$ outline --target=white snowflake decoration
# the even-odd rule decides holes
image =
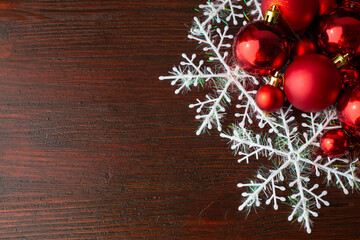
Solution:
[[[197,108],[197,118],[202,123],[197,131],[198,135],[209,129],[216,127],[219,132],[223,130],[222,122],[226,113],[226,108],[234,99],[240,103],[236,105],[239,111],[235,116],[239,118],[238,123],[231,127],[229,133],[220,133],[221,137],[229,140],[232,148],[240,157],[239,162],[248,161],[261,157],[267,157],[275,162],[275,167],[266,171],[259,171],[255,180],[248,183],[239,183],[238,187],[248,189],[243,192],[244,202],[239,206],[239,210],[260,205],[264,199],[267,205],[272,203],[275,210],[279,209],[277,204],[288,200],[278,193],[287,190],[283,185],[286,177],[289,182],[288,187],[294,191],[288,198],[293,209],[287,220],[291,221],[295,218],[305,226],[307,232],[311,234],[311,222],[310,217],[319,215],[314,211],[322,205],[330,205],[324,198],[326,191],[318,192],[319,184],[311,185],[308,175],[312,173],[319,177],[321,173],[326,174],[327,184],[334,183],[341,187],[344,193],[348,195],[350,189],[354,189],[360,181],[354,174],[358,161],[344,158],[326,158],[318,157],[313,161],[314,148],[319,147],[319,139],[323,131],[340,127],[336,122],[336,112],[332,109],[328,109],[321,113],[303,113],[300,120],[294,116],[292,106],[286,107],[274,114],[270,115],[260,110],[253,99],[257,91],[250,88],[267,79],[258,79],[245,73],[231,61],[231,44],[234,36],[229,34],[230,26],[237,26],[239,21],[244,25],[249,22],[248,14],[254,20],[262,19],[259,0],[249,0],[243,8],[243,0],[220,0],[209,1],[204,5],[200,5],[205,19],[201,22],[196,16],[188,38],[197,41],[203,48],[204,52],[210,53],[208,60],[213,63],[206,68],[204,60],[197,60],[195,53],[190,57],[185,54],[182,55],[183,59],[179,67],[174,67],[170,76],[160,77],[160,80],[171,80],[172,85],[177,85],[176,94],[207,84],[215,87],[216,91],[212,94],[206,95],[205,100],[197,99],[197,103],[191,104],[189,108]],[[250,127],[254,124],[265,130],[261,133],[254,133]]]

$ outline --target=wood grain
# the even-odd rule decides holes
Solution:
[[[360,203],[358,192],[345,197],[339,190],[329,189],[328,199],[332,205],[319,211],[312,234],[308,235],[295,224],[286,221],[290,209],[284,206],[277,213],[271,207],[252,212],[246,219],[246,213],[237,212],[241,192],[235,185],[254,175],[260,160],[247,166],[238,164],[225,143],[215,132],[210,136],[195,136],[198,123],[194,119],[194,111],[187,106],[203,93],[175,96],[169,83],[158,81],[158,75],[164,75],[174,65],[179,63],[182,52],[191,53],[196,46],[186,39],[187,31],[200,0],[160,0],[146,1],[128,0],[3,0],[0,6],[0,239],[295,239],[359,239]]]

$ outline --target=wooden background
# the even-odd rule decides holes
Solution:
[[[191,53],[197,44],[187,41],[187,25],[191,25],[194,10],[203,0],[26,0],[2,0],[0,4],[0,239],[266,239],[358,239],[360,232],[360,202],[358,193],[345,196],[337,189],[329,189],[328,199],[332,206],[320,210],[311,235],[306,234],[299,224],[286,221],[290,208],[283,205],[276,212],[270,207],[261,208],[246,217],[246,213],[238,212],[237,207],[241,201],[241,191],[235,185],[253,176],[260,161],[248,165],[238,164],[226,144],[215,132],[210,136],[195,136],[198,124],[194,119],[195,111],[187,107],[198,97],[204,97],[202,92],[176,96],[170,83],[158,81],[158,75],[164,75],[181,60],[181,52]]]

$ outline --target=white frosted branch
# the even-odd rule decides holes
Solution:
[[[306,198],[304,191],[305,191],[305,187],[303,185],[303,181],[307,182],[310,180],[301,176],[301,170],[298,161],[294,161],[294,163],[296,174],[296,179],[288,185],[292,188],[296,182],[298,191],[300,191],[296,194],[293,194],[292,197],[293,199],[297,199],[298,201],[297,205],[293,206],[293,211],[290,215],[288,219],[290,221],[292,221],[294,215],[300,213],[300,215],[298,218],[298,222],[304,222],[307,233],[311,233],[311,222],[309,214],[310,215],[311,214],[316,217],[318,215],[310,210],[308,204],[308,198]]]
[[[239,155],[243,157],[237,161],[240,162],[246,160],[247,164],[250,158],[254,156],[257,160],[260,156],[258,155],[271,157],[273,155],[283,156],[287,156],[287,153],[277,149],[273,145],[272,140],[269,138],[261,142],[261,136],[258,134],[253,137],[250,131],[241,126],[234,128],[232,135],[230,135],[223,133],[219,135],[222,137],[228,139],[231,144],[231,149],[237,151],[235,152]]]
[[[321,204],[325,204],[323,205],[328,206],[330,205],[330,203],[322,198],[323,196],[327,195],[327,191],[324,190],[320,195],[315,194],[313,191],[318,188],[320,187],[318,186],[320,185],[316,184],[310,189],[305,189],[307,188],[303,189],[314,198],[316,202],[316,206],[319,210],[321,208]]]
[[[303,113],[302,116],[303,117],[306,119],[309,119],[309,121],[305,123],[302,124],[303,127],[308,128],[310,133],[313,134],[315,134],[320,126],[319,125],[316,120],[321,116],[322,116],[322,114],[318,112],[316,113],[312,113],[312,112],[310,113]],[[312,137],[312,135],[309,136]]]
[[[216,22],[220,24],[222,20],[220,14],[225,16],[225,20],[229,22],[231,20],[234,25],[238,25],[238,18],[242,20],[245,16],[242,12],[243,8],[240,4],[244,1],[240,0],[219,0],[214,3],[209,1],[205,4],[202,4],[198,7],[204,11],[203,14],[207,17],[202,23],[202,27],[214,20]],[[260,4],[258,0],[249,0],[247,6],[254,6],[255,10],[251,11],[251,15],[255,16],[258,21],[263,18],[262,16]]]
[[[203,60],[200,60],[198,64],[195,64],[194,61],[196,58],[196,54],[193,54],[190,59],[186,54],[181,54],[185,61],[182,61],[180,64],[181,67],[174,67],[172,72],[170,72],[171,76],[160,76],[159,79],[162,80],[172,80],[171,83],[173,85],[179,84],[178,88],[175,90],[175,94],[181,93],[180,92],[185,89],[188,90],[192,86],[197,87],[201,78],[204,82],[208,82],[209,80],[218,81],[219,78],[226,78],[228,77],[227,73],[216,73],[215,75],[209,67],[205,69],[203,66],[204,62]]]
[[[206,102],[202,102],[198,101],[198,104],[193,104],[188,107],[192,108],[196,106],[199,106],[198,111],[199,113],[206,103],[211,103],[211,105],[208,112],[202,115],[198,115],[197,114],[196,119],[202,120],[202,122],[199,128],[195,134],[200,135],[205,128],[211,129],[213,124],[214,124],[214,119],[218,131],[222,131],[222,126],[220,120],[222,118],[222,114],[225,112],[225,108],[222,106],[222,102],[224,98],[226,102],[230,103],[231,101],[230,97],[228,95],[228,89],[230,86],[232,82],[228,81],[223,88],[224,89],[219,90],[218,96],[216,98],[212,99],[210,99],[207,95],[208,101]]]
[[[291,106],[286,110],[288,111],[284,112],[284,108],[280,109],[280,119],[282,120],[283,124],[282,126],[285,132],[285,137],[287,141],[287,145],[290,152],[293,152],[294,150],[293,144],[293,140],[296,136],[297,131],[297,127],[294,127],[291,131],[288,124],[292,122],[295,120],[295,117],[289,117],[291,110],[292,107]]]
[[[351,188],[355,187],[354,186],[355,181],[356,182],[360,183],[360,179],[355,176],[354,175],[353,168],[351,167],[355,164],[350,164],[350,168],[346,169],[346,171],[341,171],[337,166],[333,167],[332,165],[337,162],[343,162],[344,164],[348,164],[349,162],[347,159],[333,158],[334,159],[328,158],[328,162],[324,164],[321,163],[322,157],[320,156],[314,161],[313,161],[306,159],[300,158],[299,160],[314,167],[316,172],[316,176],[320,177],[320,170],[324,171],[327,175],[327,181],[331,181],[333,175],[335,178],[335,182],[340,185],[344,193],[344,194],[348,194],[349,192],[347,188],[344,184],[341,178],[345,179]]]
[[[337,112],[333,111],[329,113],[328,113],[323,121],[319,124],[318,124],[312,137],[305,142],[297,151],[298,154],[301,154],[308,146],[313,145],[318,138],[326,128],[327,128],[331,121],[335,120],[336,118],[336,113]],[[312,121],[316,121],[315,118],[312,118]],[[306,114],[303,114],[303,117],[306,117]]]
[[[245,201],[239,206],[239,210],[241,211],[246,207],[250,207],[255,203],[256,206],[260,206],[261,203],[260,200],[259,194],[267,189],[268,185],[268,184],[272,183],[273,180],[274,182],[277,176],[281,182],[282,181],[284,180],[282,173],[282,171],[288,167],[292,162],[290,161],[286,161],[285,163],[281,165],[278,169],[272,171],[270,175],[266,178],[261,178],[265,180],[264,181],[260,183],[256,183],[256,185],[251,186],[255,188],[254,192],[247,193],[249,192],[243,192],[241,196],[246,197]],[[238,186],[240,188],[249,186],[250,185],[246,184],[239,183]],[[272,188],[272,185],[268,187]],[[275,204],[274,207],[275,209]]]
[[[276,126],[273,122],[271,118],[257,106],[255,99],[250,95],[254,93],[251,91],[247,91],[242,84],[238,81],[234,81],[234,83],[243,95],[242,95],[247,101],[250,105],[252,109],[254,109],[257,114],[257,116],[256,116],[259,121],[258,125],[260,128],[264,128],[267,125],[271,126],[270,127],[269,132],[271,133],[276,132],[274,133],[280,134],[280,133]]]
[[[286,190],[285,187],[281,186],[277,186],[274,179],[272,179],[271,182],[272,195],[271,197],[267,199],[266,204],[269,205],[273,200],[274,204],[273,206],[275,210],[278,210],[278,207],[277,200],[281,200],[279,201],[284,202],[286,199],[283,197],[278,197],[276,194],[276,189],[279,189],[280,191],[284,191]]]
[[[204,10],[204,15],[208,17],[203,21],[202,26],[204,26],[214,19],[218,23],[222,22],[219,16],[219,13],[224,10],[229,1],[232,1],[230,0],[226,0],[219,4],[215,4],[211,2],[207,1],[207,2],[208,3],[199,5],[199,8]]]

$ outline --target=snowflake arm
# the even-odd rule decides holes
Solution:
[[[253,96],[256,93],[253,91],[247,91],[243,85],[242,85],[238,79],[231,78],[232,82],[233,81],[235,85],[241,93],[239,97],[239,100],[247,100],[249,106],[246,106],[246,111],[241,115],[235,115],[237,116],[241,116],[245,117],[249,114],[249,110],[252,109],[256,112],[256,117],[259,121],[258,126],[263,129],[266,125],[270,126],[269,132],[271,133],[274,132],[278,134],[280,134],[278,129],[276,125],[272,121],[271,117],[267,116],[266,113],[261,110],[257,105],[255,100]],[[243,126],[246,120],[246,119],[243,118],[242,123]],[[242,105],[238,105],[238,109],[242,107]]]
[[[250,113],[249,115],[249,113],[251,109],[251,105],[249,101],[242,101],[244,97],[244,93],[242,93],[238,96],[238,100],[243,102],[241,104],[237,104],[235,108],[242,109],[244,110],[240,113],[236,113],[235,116],[238,118],[242,119],[239,123],[240,126],[244,127],[246,123],[253,124],[253,120]],[[256,91],[249,91],[248,94],[255,95],[256,93]]]
[[[270,175],[266,177],[259,173],[257,177],[263,182],[259,182],[261,183],[251,182],[248,184],[239,183],[238,186],[240,188],[247,187],[252,191],[248,192],[242,192],[242,196],[246,198],[244,202],[238,207],[241,212],[245,207],[250,207],[254,205],[259,207],[261,203],[260,200],[260,195],[262,192],[265,193],[265,196],[268,196],[267,190],[269,189],[272,195],[267,198],[266,204],[270,204],[273,199],[274,203],[274,207],[275,211],[278,207],[277,204],[277,200],[284,201],[286,200],[282,197],[278,197],[276,194],[276,190],[285,191],[284,187],[278,185],[278,183],[283,181],[284,177],[282,171],[286,169],[291,163],[290,161],[287,161],[278,168],[278,169],[269,171]]]
[[[225,112],[225,106],[224,108],[225,103],[229,104],[231,103],[231,99],[229,95],[228,89],[232,82],[226,82],[225,86],[217,91],[217,96],[215,97],[206,96],[207,100],[203,102],[197,99],[198,103],[189,105],[190,108],[198,107],[196,112],[200,113],[205,106],[209,106],[208,112],[204,114],[197,114],[196,119],[203,121],[196,133],[199,136],[206,128],[211,129],[214,124],[217,128],[219,132],[222,130],[221,120]]]
[[[237,161],[240,162],[245,161],[248,163],[250,158],[255,156],[257,160],[260,156],[265,156],[270,157],[274,155],[287,156],[287,153],[280,150],[275,149],[272,142],[270,138],[265,139],[261,139],[261,136],[258,134],[253,136],[252,132],[241,126],[239,126],[234,128],[232,135],[222,133],[220,136],[227,139],[231,142],[231,149],[235,151],[239,155],[243,157]]]
[[[328,182],[332,181],[332,176],[334,176],[337,184],[341,187],[344,193],[344,194],[348,194],[349,192],[343,181],[347,181],[346,182],[351,188],[355,188],[355,183],[360,183],[360,179],[358,177],[354,176],[355,164],[358,160],[353,161],[350,165],[350,168],[346,169],[345,171],[341,171],[338,166],[332,166],[337,162],[341,162],[345,164],[349,164],[349,160],[345,159],[335,158],[327,158],[328,161],[325,163],[321,163],[321,160],[323,160],[321,156],[320,156],[314,161],[313,161],[306,159],[300,158],[299,160],[314,167],[316,175],[316,176],[320,177],[320,171],[322,171],[326,173]]]
[[[279,120],[280,118],[281,123],[276,125],[278,128],[282,128],[286,135],[280,134],[279,133],[279,137],[285,139],[284,144],[290,152],[294,151],[294,142],[297,137],[297,133],[298,129],[297,127],[290,128],[289,123],[290,125],[293,121],[294,123],[295,118],[294,116],[290,116],[292,112],[292,106],[289,106],[284,112],[284,108],[280,109]]]
[[[225,10],[226,6],[232,0],[226,0],[219,3],[214,3],[209,1],[208,0],[206,4],[203,4],[199,5],[199,8],[203,10],[203,14],[207,17],[205,21],[204,19],[202,26],[204,26],[214,19],[218,23],[222,22],[221,21],[220,12]]]
[[[171,84],[174,85],[178,84],[178,88],[175,90],[175,94],[179,94],[183,90],[189,90],[191,86],[198,87],[199,83],[202,84],[211,80],[217,81],[220,78],[227,78],[227,73],[213,73],[210,67],[207,68],[203,67],[204,62],[202,59],[197,65],[194,61],[197,55],[193,54],[190,59],[186,54],[181,55],[186,60],[181,62],[179,67],[174,67],[172,72],[169,72],[173,75],[169,76],[160,76],[159,79],[162,80],[172,80]]]
[[[214,3],[209,1],[205,4],[202,4],[198,7],[203,10],[203,13],[207,18],[203,21],[202,26],[206,25],[214,19],[217,23],[221,23],[221,21],[224,21],[221,14],[223,11],[225,14],[225,20],[229,22],[231,20],[234,25],[238,24],[237,18],[242,19],[245,17],[243,12],[241,12],[243,8],[240,4],[236,4],[233,2],[240,3],[243,1],[241,0],[220,0]],[[256,9],[251,11],[251,15],[256,17],[258,21],[259,20],[263,19],[261,11],[261,6],[258,0],[251,0],[247,2],[247,6],[254,6]],[[244,25],[246,22],[244,20]],[[240,12],[242,13],[236,13]]]
[[[301,154],[305,149],[311,145],[315,146],[319,145],[315,142],[318,138],[323,132],[323,131],[328,129],[330,122],[335,120],[337,119],[336,114],[336,112],[332,110],[333,111],[325,111],[324,114],[320,113],[316,113],[314,116],[314,113],[306,114],[308,113],[303,113],[302,115],[305,119],[309,119],[310,124],[304,123],[302,125],[303,127],[308,128],[308,132],[310,132],[310,134],[304,133],[305,143],[298,149],[298,153]],[[324,118],[323,120],[319,121],[319,118]]]
[[[294,163],[296,174],[296,179],[289,184],[289,187],[293,187],[295,184],[297,185],[298,193],[291,195],[291,198],[299,202],[295,205],[293,205],[293,210],[288,219],[291,222],[294,216],[295,215],[299,215],[298,222],[304,222],[307,232],[311,234],[311,224],[310,215],[311,215],[317,218],[318,214],[310,209],[310,199],[306,195],[310,195],[310,197],[315,196],[316,199],[322,200],[321,196],[326,195],[326,191],[319,195],[313,194],[313,190],[317,188],[315,184],[311,189],[306,188],[306,184],[311,180],[307,177],[301,176],[302,170],[298,161],[294,161]]]
[[[223,43],[225,39],[233,39],[233,35],[226,35],[229,29],[226,25],[222,33],[218,27],[217,31],[217,35],[213,36],[211,32],[212,26],[210,23],[207,27],[203,27],[199,19],[195,16],[194,21],[195,27],[188,36],[189,39],[195,40],[202,44],[207,44],[203,49],[205,51],[212,51],[215,56],[208,59],[211,61],[219,61],[229,74],[231,70],[228,64],[226,63],[225,58],[229,55],[229,51],[224,51],[223,54],[221,52],[222,48],[230,48],[232,44],[225,44]],[[219,38],[218,44],[213,42],[218,38]]]

